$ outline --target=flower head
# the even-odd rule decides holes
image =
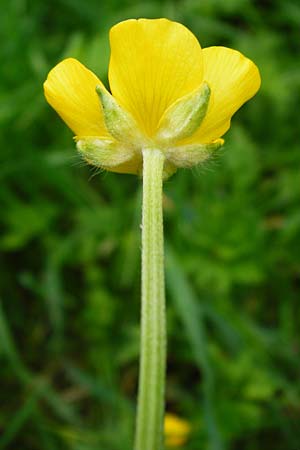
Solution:
[[[51,70],[44,85],[46,99],[76,135],[77,148],[88,162],[111,171],[137,174],[142,172],[142,148],[159,148],[166,155],[165,170],[166,176],[175,171],[178,167],[189,167],[206,159],[217,148],[223,144],[222,137],[229,128],[232,115],[257,92],[260,86],[260,74],[255,64],[237,51],[223,47],[210,47],[202,49],[195,36],[181,24],[165,19],[133,19],[116,24],[110,31],[111,55],[109,69],[110,94],[95,74],[73,58],[65,59]]]
[[[165,443],[168,448],[175,447],[180,447],[185,444],[191,432],[191,425],[185,420],[171,413],[166,413],[164,421]]]

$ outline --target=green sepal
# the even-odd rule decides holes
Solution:
[[[177,167],[184,168],[189,168],[202,163],[212,156],[224,143],[224,139],[219,139],[209,144],[192,144],[183,146],[179,146],[171,148],[166,151],[166,157],[169,162],[173,164]]]
[[[117,140],[128,145],[138,145],[143,142],[144,138],[139,130],[137,123],[131,115],[119,105],[112,95],[105,89],[101,85],[96,86],[96,91],[100,99],[101,105],[102,105],[105,124],[110,134]]]
[[[130,160],[130,159],[134,158],[134,152],[123,146],[118,142],[114,140],[110,140],[105,138],[100,138],[91,136],[93,137],[85,137],[78,140],[76,144],[77,149],[83,158],[90,164],[99,167],[110,167],[112,168]]]
[[[173,144],[182,139],[192,136],[201,124],[206,114],[210,97],[210,87],[205,81],[198,89],[186,95],[175,102],[166,110],[159,123],[156,138],[157,142],[164,144]]]

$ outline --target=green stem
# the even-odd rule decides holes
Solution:
[[[143,154],[143,201],[142,224],[142,302],[141,325],[141,351],[137,417],[135,443],[135,450],[161,450],[163,446],[164,392],[165,388],[166,342],[165,299],[164,274],[163,220],[162,207],[162,180],[164,161],[164,155],[157,149],[144,149]]]

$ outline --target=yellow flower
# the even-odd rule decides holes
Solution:
[[[167,413],[165,416],[164,424],[165,436],[165,443],[167,447],[180,447],[185,444],[191,431],[191,426],[187,421],[180,418],[173,414]]]
[[[257,92],[260,86],[260,74],[255,64],[237,51],[223,47],[210,47],[202,49],[195,36],[181,24],[165,19],[141,19],[124,21],[111,28],[110,35],[111,55],[109,67],[109,80],[112,97],[97,76],[74,58],[65,59],[51,70],[44,85],[46,99],[76,135],[77,147],[89,162],[111,171],[137,174],[141,172],[142,162],[142,147],[159,148],[165,153],[170,172],[175,171],[177,167],[188,167],[206,159],[209,152],[223,144],[222,136],[229,128],[232,115]],[[181,128],[180,121],[184,122]]]

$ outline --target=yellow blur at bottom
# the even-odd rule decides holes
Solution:
[[[167,413],[165,416],[164,426],[165,438],[165,444],[168,448],[177,447],[181,447],[186,443],[188,438],[191,431],[191,427],[189,423],[173,414]]]

